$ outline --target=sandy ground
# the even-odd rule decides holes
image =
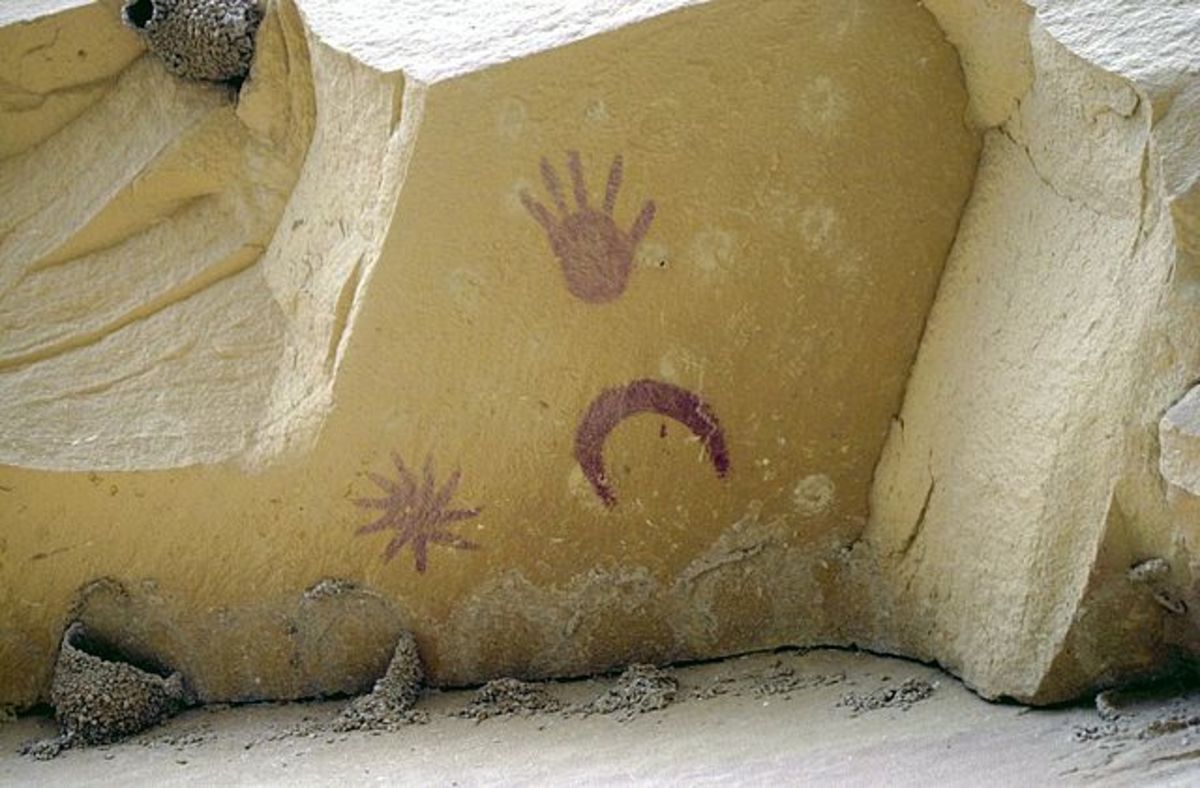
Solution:
[[[471,690],[427,693],[418,704],[420,722],[390,730],[337,732],[334,727],[346,701],[191,709],[157,728],[115,745],[63,751],[57,758],[42,761],[17,753],[22,743],[56,734],[51,719],[32,715],[0,726],[0,784],[109,785],[365,784],[476,785],[613,784],[1066,785],[1200,785],[1200,688],[1172,685],[1103,695],[1098,703],[1043,711],[982,701],[949,676],[923,665],[856,652],[818,650],[778,652],[672,669],[659,676],[642,673],[524,688],[502,685],[481,698]],[[527,705],[541,710],[506,716],[498,713]]]

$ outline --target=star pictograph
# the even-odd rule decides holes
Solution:
[[[358,498],[353,501],[358,507],[384,511],[378,519],[358,529],[355,534],[362,535],[391,529],[395,532],[384,553],[385,562],[390,560],[406,545],[411,545],[417,571],[424,573],[427,567],[428,544],[433,543],[464,550],[478,549],[479,545],[447,530],[450,524],[476,517],[482,508],[458,509],[447,508],[457,489],[461,474],[457,469],[438,489],[431,456],[426,458],[421,481],[406,467],[398,452],[391,452],[397,475],[396,481],[379,474],[368,472],[368,477],[387,494],[382,498]]]

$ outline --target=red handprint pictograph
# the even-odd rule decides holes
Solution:
[[[656,207],[653,200],[647,200],[627,233],[614,222],[613,214],[623,175],[623,158],[618,154],[611,165],[602,209],[590,206],[579,151],[568,151],[567,158],[576,207],[569,209],[557,172],[545,157],[541,159],[540,168],[543,182],[558,212],[557,217],[544,205],[536,200],[526,190],[521,193],[521,202],[546,232],[553,252],[562,267],[568,290],[575,296],[589,303],[602,303],[615,299],[625,290],[637,247],[648,231],[655,215]]]

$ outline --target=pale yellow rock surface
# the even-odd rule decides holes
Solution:
[[[872,516],[862,548],[877,596],[892,600],[864,639],[879,646],[940,661],[984,693],[1046,703],[1162,667],[1192,633],[1195,514],[1181,516],[1158,472],[1158,421],[1196,376],[1200,354],[1194,329],[1197,312],[1188,234],[1196,215],[1187,207],[1200,166],[1198,140],[1169,97],[1196,89],[1198,19],[1191,5],[1114,2],[1043,3],[1030,25],[1031,87],[986,140],[975,187],[944,276],[901,411],[886,445],[872,492]],[[1129,567],[1150,558],[1166,559],[1171,576],[1152,588],[1130,582]],[[987,4],[941,4],[950,31],[962,30]]]
[[[29,290],[6,298],[4,518],[19,525],[5,534],[4,663],[22,667],[7,695],[26,703],[46,680],[43,661],[82,584],[111,577],[119,590],[79,603],[94,630],[179,664],[205,699],[288,696],[339,689],[287,668],[303,626],[294,599],[323,577],[348,577],[382,596],[419,637],[434,681],[460,683],[508,672],[537,675],[587,672],[631,661],[703,657],[785,642],[841,639],[839,561],[866,523],[866,492],[971,181],[979,141],[962,123],[966,99],[955,54],[928,13],[901,1],[847,19],[840,3],[724,2],[684,9],[576,42],[539,37],[445,72],[376,71],[296,28],[286,3],[268,17],[254,71],[236,107],[218,89],[173,81],[149,58],[126,70],[112,97],[37,148],[4,164],[13,203],[48,206],[11,222],[6,269]],[[41,174],[70,166],[105,169],[108,195],[64,195]],[[146,152],[59,150],[117,124],[107,113],[135,119],[127,132]],[[355,536],[389,507],[387,496],[427,513],[410,516],[412,540],[393,530]],[[204,155],[194,186],[179,170]],[[120,105],[123,86],[141,103]]]
[[[40,37],[118,42],[104,59],[14,82],[31,100],[1,104],[0,235],[0,703],[27,705],[45,694],[54,645],[72,617],[125,649],[177,667],[203,700],[297,697],[369,688],[401,626],[414,630],[435,683],[585,673],[633,662],[693,659],[785,644],[857,644],[943,663],[983,694],[1047,703],[1162,666],[1196,640],[1190,616],[1200,502],[1159,474],[1160,421],[1200,375],[1195,296],[1200,86],[1188,6],[986,0],[556,2],[355,4],[300,0],[269,5],[250,79],[240,92],[173,79],[119,24],[114,3],[39,5],[0,18],[0,40],[19,42],[10,71],[31,75]],[[79,84],[96,85],[86,99],[59,99]],[[1155,558],[1152,583],[1129,568]]]
[[[141,43],[114,23],[116,4],[80,0],[47,0],[43,2],[15,2],[0,4],[0,159],[24,152],[79,116],[112,88],[119,73],[143,52]]]
[[[103,100],[26,154],[6,160],[0,175],[0,198],[7,208],[0,223],[0,407],[6,427],[0,451],[4,461],[45,468],[155,468],[219,461],[245,449],[259,423],[270,418],[267,395],[284,351],[285,318],[257,262],[270,241],[306,150],[313,116],[303,32],[294,11],[277,16],[263,31],[262,78],[236,108],[227,91],[174,79],[154,60],[143,56],[123,72]],[[70,188],[64,188],[64,168],[74,167]],[[291,49],[270,41],[287,36],[294,42]],[[120,22],[105,18],[121,34]]]
[[[1200,389],[1194,388],[1164,415],[1159,428],[1159,436],[1161,449],[1160,470],[1163,477],[1169,484],[1193,496],[1200,496]]]

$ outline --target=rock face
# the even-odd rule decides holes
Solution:
[[[974,92],[990,98],[1023,84],[1016,103],[991,101],[1012,111],[987,133],[975,187],[956,238],[900,412],[883,453],[872,491],[872,516],[863,542],[877,595],[893,601],[887,648],[939,660],[988,694],[1049,702],[1162,666],[1183,631],[1195,628],[1181,606],[1169,611],[1126,577],[1131,565],[1158,557],[1172,565],[1173,594],[1189,598],[1194,554],[1186,543],[1197,520],[1175,516],[1159,471],[1159,420],[1195,378],[1200,348],[1195,330],[1194,249],[1187,241],[1200,159],[1194,109],[1186,98],[1197,89],[1199,28],[1194,10],[1123,2],[1049,3],[1007,19],[1021,31],[996,37],[1021,45],[1005,59],[1031,64],[1024,84],[1001,71],[995,85],[979,72]],[[970,9],[949,2],[935,7],[949,31],[969,31]],[[962,42],[966,63],[998,58],[991,43]],[[864,640],[878,644],[882,621],[866,629]]]
[[[370,687],[399,631],[413,631],[431,684],[578,674],[626,664],[707,657],[784,644],[860,644],[942,662],[985,694],[1045,703],[1161,667],[1192,644],[1193,502],[1187,419],[1167,414],[1200,370],[1193,314],[1199,160],[1195,35],[1186,10],[1096,3],[762,1],[524,4],[499,11],[453,3],[353,4],[303,0],[266,5],[252,68],[239,93],[173,78],[103,2],[0,17],[0,47],[19,76],[1,108],[0,232],[0,596],[0,702],[24,706],[46,693],[53,633],[71,614],[179,667],[201,700],[301,697]],[[127,53],[69,64],[67,54],[112,39]],[[34,79],[36,57],[63,60],[53,80]],[[1137,583],[1128,570],[1149,560],[1163,570]],[[86,100],[58,98],[74,85],[95,83]]]
[[[1164,480],[1174,488],[1191,496],[1200,496],[1200,388],[1193,388],[1164,414],[1159,426],[1160,460],[1160,472]]]

